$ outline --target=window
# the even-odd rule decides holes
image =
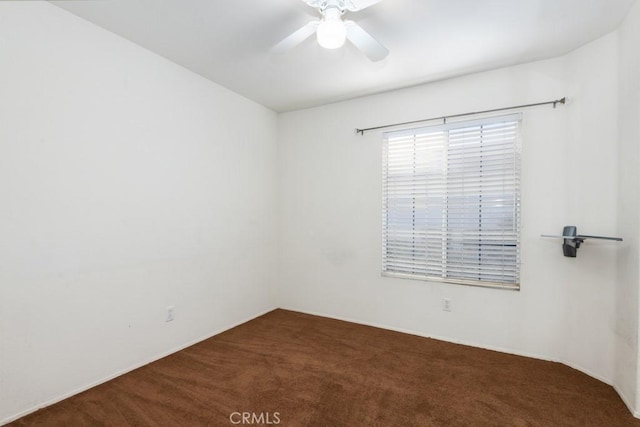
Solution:
[[[385,133],[383,144],[383,275],[475,285],[519,289],[520,231],[519,153],[518,136],[520,115],[512,115]]]

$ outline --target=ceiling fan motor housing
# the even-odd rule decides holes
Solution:
[[[333,10],[338,10],[340,15],[344,14],[348,7],[346,0],[308,0],[307,3],[308,5],[316,8],[320,11],[323,16],[325,16],[325,12]]]

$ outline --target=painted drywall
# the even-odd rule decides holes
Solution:
[[[271,290],[276,264],[276,114],[168,61],[45,2],[0,2],[0,266],[0,423],[276,307]],[[165,323],[165,307],[175,305],[175,321]]]
[[[331,316],[439,338],[564,362],[615,385],[631,409],[637,397],[638,247],[638,127],[639,13],[637,4],[620,30],[561,58],[497,70],[279,116],[130,43],[42,2],[0,2],[0,201],[0,423],[210,335],[277,306]],[[380,277],[381,133],[356,136],[353,128],[569,96],[568,106],[527,110],[523,117],[522,290],[517,292]],[[562,258],[558,241],[540,239],[540,233],[554,233],[570,222],[588,233],[624,236],[626,243],[587,242],[576,259]],[[165,323],[165,307],[175,305],[176,321]],[[442,297],[453,300],[453,312],[442,312]]]
[[[587,242],[574,259],[563,257],[559,241],[541,238],[539,234],[560,233],[564,225],[576,225],[582,233],[616,235],[617,135],[617,36],[613,33],[561,58],[511,67],[306,110],[283,114],[279,117],[280,273],[278,298],[286,308],[335,317],[490,348],[564,362],[610,383],[614,379],[615,353],[613,339],[615,298],[616,244],[612,242]],[[381,277],[381,132],[356,135],[353,129],[378,125],[556,99],[566,95],[571,100],[567,106],[529,109],[523,112],[522,193],[522,261],[520,292]],[[453,301],[453,312],[442,311],[443,296]]]
[[[547,189],[551,193],[563,193],[564,201],[563,212],[556,212],[556,206],[545,203],[544,195],[533,201],[541,205],[533,211],[537,214],[540,209],[550,209],[555,220],[575,224],[582,233],[609,236],[617,236],[617,190],[618,90],[618,38],[615,32],[565,56],[563,65],[567,86],[566,90],[571,101],[567,109],[567,117],[562,144],[565,162],[560,171],[547,171],[540,162],[529,167],[536,170],[534,180],[541,174],[553,174],[557,180],[556,185]],[[552,271],[553,281],[564,293],[563,317],[558,328],[563,328],[559,359],[611,384],[614,378],[615,361],[614,326],[616,275],[616,254],[620,243],[591,240],[584,243],[575,259],[563,258],[559,269]],[[541,270],[546,267],[539,263],[535,268]],[[538,279],[534,274],[531,284],[537,283]]]
[[[638,289],[640,281],[640,254],[639,250],[640,226],[640,176],[638,172],[640,161],[640,4],[636,2],[618,31],[619,37],[619,134],[618,201],[618,234],[624,236],[625,242],[618,246],[616,293],[615,331],[616,367],[614,384],[625,401],[631,407],[635,406],[636,416],[640,416],[640,397],[637,391],[639,386],[637,377],[638,371]]]

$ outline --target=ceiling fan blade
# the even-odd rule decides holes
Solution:
[[[310,22],[287,37],[274,46],[271,50],[274,53],[282,53],[296,46],[301,43],[309,37],[315,33],[320,23],[319,19]]]
[[[347,9],[350,11],[358,11],[379,3],[382,0],[347,0],[346,3]]]
[[[353,21],[345,21],[345,25],[347,30],[347,39],[359,49],[372,61],[379,61],[383,59],[388,55],[389,51],[361,27]]]

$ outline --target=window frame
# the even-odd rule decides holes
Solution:
[[[522,113],[505,115],[481,117],[470,120],[458,120],[442,124],[392,131],[383,133],[382,168],[382,276],[495,288],[520,290],[521,234],[521,143]],[[513,236],[506,238],[509,233],[502,232],[503,241],[499,244],[482,243],[482,210],[484,206],[482,200],[483,190],[478,190],[477,197],[481,200],[477,203],[479,215],[477,254],[482,254],[482,246],[495,246],[489,249],[489,262],[492,250],[500,250],[495,247],[502,247],[503,257],[505,252],[509,252],[502,262],[502,273],[493,275],[485,272],[488,261],[483,261],[481,256],[476,263],[477,279],[465,277],[467,266],[463,258],[461,270],[456,275],[449,272],[449,258],[465,250],[458,251],[451,249],[453,241],[450,236],[455,228],[450,226],[449,195],[455,186],[449,186],[448,179],[450,160],[453,151],[450,146],[452,132],[480,127],[480,159],[483,159],[482,148],[486,138],[481,133],[486,127],[500,123],[504,124],[515,123],[515,133],[512,137],[512,146],[513,166],[503,168],[503,179],[513,179],[513,185],[507,189],[514,191],[505,194],[513,196],[512,217]],[[390,224],[389,223],[389,140],[414,137],[414,152],[418,137],[428,138],[439,132],[443,133],[444,164],[442,165],[445,183],[444,190],[446,202],[442,215],[442,260],[428,256],[429,250],[425,248],[424,268],[424,273],[412,273],[390,270],[386,259],[397,249],[388,250]],[[417,234],[416,229],[423,230],[425,235],[433,229],[426,225],[422,228],[415,226],[415,197],[414,200],[413,234]],[[439,275],[428,274],[429,265],[443,265]],[[500,277],[499,280],[486,280],[488,276]],[[425,173],[425,189],[429,185],[427,180],[428,173]],[[514,281],[507,281],[504,277],[514,277]],[[412,182],[421,182],[415,179],[415,168]],[[513,254],[506,248],[513,247]],[[429,205],[424,208],[425,216]],[[425,224],[430,220],[424,217]],[[462,193],[466,196],[474,193]]]

